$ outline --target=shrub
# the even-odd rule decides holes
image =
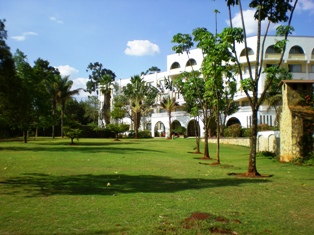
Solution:
[[[66,126],[62,129],[64,129],[64,134],[66,137],[71,139],[71,144],[74,144],[74,141],[72,140],[77,139],[78,142],[79,138],[80,133],[81,135],[81,131],[80,129],[67,127]]]
[[[252,134],[251,128],[243,128],[241,131],[241,136],[244,137],[251,137],[251,132]]]
[[[178,127],[173,130],[174,132],[179,134],[182,135],[186,134],[186,128],[182,126],[180,126]]]
[[[241,125],[239,124],[234,124],[230,126],[229,127],[224,129],[224,131],[223,135],[226,137],[240,137],[241,135]]]
[[[138,138],[152,138],[151,133],[149,130],[145,130],[143,131],[139,131],[138,134]]]

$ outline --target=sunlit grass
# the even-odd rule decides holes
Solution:
[[[240,178],[227,175],[231,173],[244,173],[247,169],[249,149],[244,147],[221,145],[221,166],[209,166],[210,161],[199,160],[200,155],[192,154],[195,143],[194,139],[177,139],[173,140],[157,139],[134,140],[127,139],[117,142],[107,139],[80,139],[73,147],[68,139],[47,139],[30,140],[27,144],[20,142],[0,142],[0,234],[208,234],[219,231],[241,234],[314,234],[314,205],[312,201],[314,194],[314,167],[305,167],[279,163],[267,158],[258,158],[258,169],[260,173],[274,176],[266,178]],[[198,220],[187,226],[186,221],[195,211],[211,215],[205,220]],[[215,157],[215,146],[210,144],[210,156]]]

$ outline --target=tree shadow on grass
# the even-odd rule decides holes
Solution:
[[[53,145],[47,144],[47,148],[43,145],[34,146],[34,145],[30,146],[26,145],[16,146],[8,146],[0,147],[0,154],[2,150],[3,151],[22,151],[45,152],[70,152],[87,153],[91,154],[100,152],[107,153],[113,153],[118,154],[127,153],[128,151],[137,152],[163,152],[163,151],[141,148],[137,148],[131,147],[132,143],[122,143],[119,146],[119,142],[113,142],[111,143],[104,143],[101,145],[96,145],[92,143],[90,144],[70,145],[70,143],[64,144],[59,144],[55,146]],[[127,149],[126,146],[131,146]]]
[[[260,179],[234,178],[209,179],[199,178],[174,178],[165,176],[149,175],[131,175],[119,174],[97,175],[88,174],[80,175],[56,176],[45,174],[32,173],[30,174],[24,174],[23,176],[10,178],[0,181],[0,195],[13,195],[31,197],[36,197],[58,195],[104,195],[102,196],[135,193],[168,193],[186,190],[196,190],[204,188],[239,186],[243,184],[260,183],[270,182],[270,180]]]

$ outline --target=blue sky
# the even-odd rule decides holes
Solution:
[[[224,0],[120,0],[1,0],[0,19],[6,19],[6,28],[8,32],[7,44],[11,47],[12,54],[18,49],[27,55],[30,65],[39,58],[49,61],[52,66],[58,67],[62,75],[69,75],[74,82],[74,88],[84,88],[88,77],[86,69],[90,62],[101,62],[105,68],[110,69],[117,75],[117,79],[123,79],[138,74],[153,66],[159,67],[162,71],[166,71],[166,55],[173,53],[171,39],[176,33],[191,33],[196,27],[204,27],[215,33],[215,9],[219,10],[218,19],[218,32],[227,27],[228,13]],[[300,0],[291,25],[295,27],[294,35],[305,36],[314,36],[313,26],[314,22],[314,0]],[[253,21],[252,12],[247,7],[250,0],[242,0],[247,20],[247,32],[254,36],[256,26]],[[235,25],[238,21],[237,8],[234,8],[232,17]],[[87,94],[81,93],[80,98]]]

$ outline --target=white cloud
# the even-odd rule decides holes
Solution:
[[[125,54],[133,56],[142,56],[151,55],[151,56],[157,53],[160,53],[160,50],[158,45],[156,44],[154,44],[148,40],[134,40],[132,41],[128,41],[127,43],[127,47],[124,52]]]
[[[78,74],[79,71],[76,69],[68,65],[59,65],[61,66],[57,66],[57,68],[62,76],[70,76],[70,78],[71,80],[75,78],[74,77]]]
[[[49,17],[50,20],[59,24],[63,24],[64,22],[58,18],[56,17],[50,16],[52,17]]]
[[[314,0],[299,0],[297,4],[297,9],[300,11],[311,11],[309,12],[314,13]]]
[[[251,35],[256,35],[257,33],[257,22],[254,18],[255,10],[251,9],[243,11],[243,13],[244,21],[246,29],[246,33],[248,36]],[[241,16],[238,12],[232,20],[233,26],[242,28]],[[268,23],[268,21],[263,21],[262,24],[262,33],[263,35],[265,31]],[[268,32],[273,31],[276,29],[277,25],[273,24],[271,24]],[[228,23],[229,25],[229,21],[225,21]]]
[[[34,32],[24,32],[22,35],[18,36],[12,36],[11,38],[17,41],[25,41],[28,37],[29,36],[37,36],[38,34]]]
[[[77,89],[81,88],[82,89],[86,89],[86,84],[88,80],[88,78],[78,78],[76,77],[79,71],[76,69],[68,65],[61,65],[56,67],[59,71],[62,77],[63,76],[69,76],[70,80],[74,81],[73,82],[72,90],[73,89]],[[81,90],[79,94],[74,96],[76,99],[81,100],[81,99],[83,100],[87,99],[88,96],[94,95],[96,94],[91,94],[82,90]]]

